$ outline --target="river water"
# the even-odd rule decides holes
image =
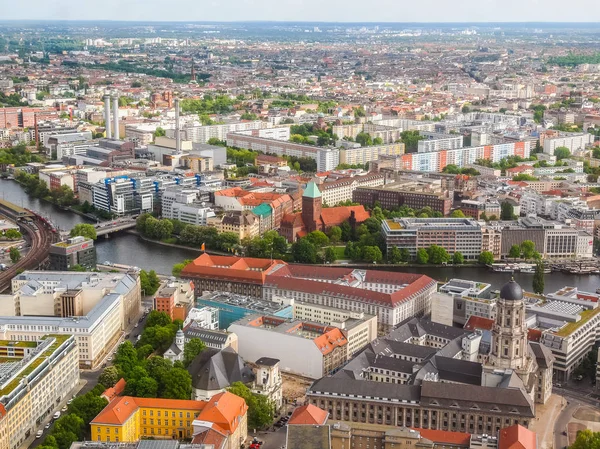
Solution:
[[[199,251],[174,248],[147,242],[132,234],[122,232],[111,235],[108,239],[100,237],[96,243],[99,264],[105,261],[135,266],[162,274],[169,274],[173,265],[187,259],[191,259],[199,256]],[[0,197],[25,208],[35,210],[48,217],[62,230],[69,230],[77,223],[88,222],[86,218],[58,208],[46,202],[28,196],[17,182],[6,180],[0,180]],[[398,271],[422,273],[440,281],[456,278],[490,283],[495,290],[510,280],[513,275],[509,273],[496,273],[480,267],[398,267]],[[581,276],[555,272],[545,276],[545,292],[553,292],[567,285],[577,287],[582,291],[595,292],[600,286],[600,275],[591,275]],[[514,278],[527,290],[531,290],[533,274],[514,273]]]

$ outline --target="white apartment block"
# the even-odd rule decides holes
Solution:
[[[594,135],[587,133],[560,133],[559,137],[544,138],[543,152],[547,154],[553,155],[557,147],[567,147],[572,154],[576,151],[585,149],[585,147],[593,143]]]
[[[373,146],[352,148],[340,149],[339,158],[340,164],[348,164],[350,165],[365,164],[371,161],[378,160],[380,156],[398,156],[404,154],[405,150],[405,145],[402,143],[393,143],[387,145]]]
[[[63,400],[72,394],[79,381],[79,366],[78,347],[74,337],[67,335],[52,335],[44,334],[30,343],[36,348],[25,358],[14,358],[14,362],[5,362],[0,365],[3,376],[0,386],[2,393],[0,400],[6,413],[0,417],[0,447],[7,449],[16,449],[22,446],[29,436],[36,432],[42,419]],[[35,370],[30,368],[35,364]]]
[[[319,185],[321,191],[323,204],[330,206],[334,206],[345,201],[352,200],[352,195],[355,189],[359,187],[374,187],[384,185],[385,181],[384,175],[376,174],[368,174],[363,176],[357,176],[349,178],[343,178],[329,182],[325,182]]]
[[[210,208],[205,206],[203,202],[197,202],[199,191],[191,189],[182,190],[176,189],[166,189],[162,196],[162,217],[170,219],[176,219],[184,223],[202,226],[206,226],[210,217],[215,217],[214,211]]]
[[[212,137],[220,140],[225,141],[228,133],[249,131],[254,130],[259,130],[272,127],[271,123],[255,120],[257,121],[243,122],[237,122],[225,124],[221,124],[202,126],[193,126],[184,128],[186,139],[196,143],[207,143]],[[288,137],[284,140],[289,140],[289,127],[287,127]]]
[[[427,152],[461,148],[463,147],[463,136],[459,134],[457,135],[446,134],[424,131],[420,131],[420,135],[426,139],[418,141],[418,153]]]

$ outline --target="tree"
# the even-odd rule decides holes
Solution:
[[[342,232],[341,240],[345,242],[349,241],[351,238],[352,230],[350,224],[346,221],[340,225],[340,228]]]
[[[446,263],[450,260],[450,256],[445,248],[437,245],[432,245],[427,249],[429,263],[438,264]]]
[[[521,245],[521,249],[523,256],[525,259],[529,259],[533,258],[535,251],[535,245],[533,241],[529,240],[525,240]]]
[[[416,262],[419,264],[427,264],[429,260],[429,256],[427,251],[425,248],[421,248],[417,251],[416,256]]]
[[[112,387],[116,384],[119,379],[119,374],[117,368],[114,366],[107,366],[100,375],[98,381],[107,388]]]
[[[108,403],[106,399],[101,397],[94,392],[90,391],[84,395],[74,398],[68,409],[70,414],[74,414],[78,416],[86,423],[88,423],[104,409]]]
[[[337,258],[336,253],[333,247],[327,247],[325,250],[324,257],[326,262],[331,263],[335,262]]]
[[[387,256],[388,263],[394,264],[398,264],[402,262],[402,255],[401,250],[397,247],[393,247],[388,251]]]
[[[520,258],[521,256],[521,248],[520,246],[516,244],[511,246],[508,256],[513,259]]]
[[[148,213],[144,213],[140,215],[139,215],[137,219],[136,220],[136,228],[139,233],[144,234],[146,233],[145,228],[146,230],[145,225],[147,220],[152,217],[152,215]]]
[[[130,341],[127,340],[121,344],[117,350],[115,357],[114,363],[117,367],[120,375],[123,375],[127,379],[136,366],[137,367],[139,362],[136,350],[135,349]]]
[[[408,249],[406,248],[401,248],[400,250],[401,258],[401,262],[409,262],[410,258],[410,253]]]
[[[359,133],[358,133],[355,139],[356,142],[360,144],[364,147],[373,145],[373,141],[369,133],[361,132]]]
[[[70,234],[71,237],[82,236],[93,240],[97,240],[97,235],[95,227],[92,224],[81,223],[76,225],[71,229]]]
[[[154,270],[147,272],[145,270],[141,270],[139,275],[140,277],[140,282],[141,288],[146,296],[154,295],[158,289],[161,283],[159,278]]]
[[[248,429],[260,429],[270,425],[273,423],[274,413],[274,405],[268,400],[266,396],[262,395],[253,394],[247,386],[240,382],[234,382],[229,386],[228,391],[244,399],[248,407]]]
[[[554,156],[556,156],[557,160],[561,160],[569,157],[570,155],[570,150],[566,147],[562,146],[558,146],[554,151]]]
[[[593,432],[588,429],[577,432],[577,436],[575,442],[571,445],[569,449],[600,449],[600,432]]]
[[[514,207],[510,202],[506,201],[501,204],[501,212],[500,219],[503,220],[509,221],[514,219]]]
[[[188,367],[194,359],[196,357],[205,349],[205,345],[199,338],[193,338],[189,340],[191,341],[185,343],[184,350],[184,358],[183,363],[185,367]]]
[[[362,250],[362,258],[365,262],[372,263],[380,263],[383,258],[382,252],[378,246],[364,246]]]
[[[184,368],[173,368],[168,374],[168,380],[163,391],[161,393],[161,397],[171,399],[190,399],[192,391],[191,375]]]
[[[22,234],[18,231],[14,229],[7,229],[4,234],[4,235],[7,239],[12,240],[20,239],[22,236]]]
[[[358,260],[362,257],[362,252],[361,247],[353,242],[348,242],[344,250],[344,255],[347,259],[352,260]]]
[[[291,249],[293,260],[300,263],[305,263],[312,264],[316,263],[317,256],[317,252],[315,247],[308,239],[302,238],[293,244]]]
[[[156,380],[148,376],[135,380],[135,397],[156,398],[158,395],[158,384]]]
[[[190,259],[186,259],[181,263],[175,264],[172,269],[172,275],[178,277],[182,274],[181,273],[185,267],[186,266],[192,262],[192,260]]]
[[[457,265],[459,264],[463,264],[464,262],[464,257],[461,252],[458,252],[458,251],[454,253],[452,258],[453,264]]]
[[[492,252],[488,251],[483,251],[480,255],[478,260],[480,264],[485,265],[490,265],[494,263],[494,256]]]
[[[163,327],[172,324],[172,320],[166,312],[161,312],[156,310],[152,310],[148,315],[146,322],[146,327],[153,327],[158,326]]]
[[[532,284],[533,292],[539,294],[543,294],[544,290],[544,268],[543,264],[540,260],[536,265],[533,279]]]
[[[335,226],[331,227],[328,233],[329,238],[331,243],[334,244],[338,243],[341,239],[342,235],[342,231],[340,227],[338,226]]]
[[[15,263],[19,261],[21,257],[20,251],[19,251],[17,247],[11,247],[9,251],[9,255],[12,262]]]
[[[452,218],[465,218],[465,216],[463,212],[459,209],[455,210],[450,214],[451,219]]]
[[[83,435],[85,423],[83,419],[79,416],[73,413],[65,415],[61,417],[55,422],[53,432],[58,443],[60,448],[60,443],[58,435],[63,433],[68,434],[74,434],[79,440]]]
[[[305,238],[317,248],[321,248],[329,244],[329,239],[326,234],[321,231],[316,231],[309,233]]]

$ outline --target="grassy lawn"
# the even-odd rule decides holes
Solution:
[[[345,246],[334,246],[336,247],[331,247],[334,249],[336,257],[336,260],[342,260],[346,259],[345,255],[344,254]]]

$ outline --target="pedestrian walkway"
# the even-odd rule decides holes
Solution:
[[[546,404],[536,404],[536,417],[529,427],[529,429],[535,432],[538,438],[538,449],[552,449],[554,445],[554,433],[556,420],[565,406],[567,401],[561,396],[554,394],[552,394]]]

